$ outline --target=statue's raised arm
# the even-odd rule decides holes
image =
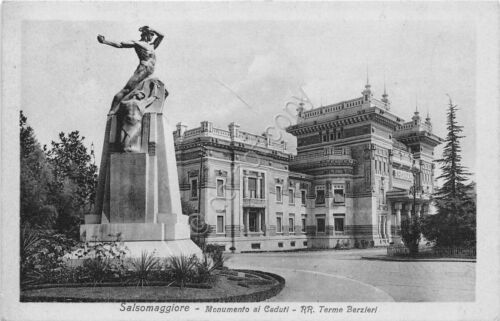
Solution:
[[[136,86],[142,81],[153,74],[156,60],[155,50],[163,40],[164,35],[148,26],[144,26],[139,29],[140,33],[140,40],[136,41],[116,41],[106,40],[104,36],[98,34],[97,38],[98,42],[104,44],[117,48],[134,48],[139,60],[139,64],[136,70],[123,89],[114,96],[109,115],[116,113],[120,103],[126,95],[133,91]]]
[[[104,36],[100,35],[98,35],[97,38],[98,42],[104,44],[117,48],[130,48],[134,47],[134,43],[133,41],[129,41],[125,42],[126,41],[118,42],[110,40],[106,40]]]

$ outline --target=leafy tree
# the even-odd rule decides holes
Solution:
[[[85,137],[80,137],[79,131],[74,131],[66,135],[64,132],[59,133],[59,142],[51,141],[51,149],[47,151],[48,159],[53,168],[54,180],[51,186],[51,191],[53,196],[52,201],[59,213],[57,224],[58,229],[62,232],[77,233],[78,224],[83,214],[92,210],[95,196],[95,189],[97,182],[97,167],[93,162],[93,150],[89,154],[83,142]]]
[[[421,239],[421,218],[415,215],[410,218],[407,218],[402,221],[401,225],[402,240],[412,256],[418,254],[418,249],[419,243]]]
[[[45,154],[35,136],[33,128],[28,125],[26,117],[21,110],[20,115],[20,203],[21,225],[29,224],[35,226],[39,226],[47,228],[52,228],[52,223],[57,215],[55,208],[49,206],[48,201],[50,192],[49,185],[53,179],[52,168],[47,159]]]
[[[467,179],[470,174],[467,170],[461,163],[462,158],[461,154],[460,139],[465,137],[461,135],[464,126],[459,126],[456,119],[457,107],[450,98],[448,107],[447,118],[447,129],[448,133],[445,141],[445,145],[442,158],[435,161],[441,165],[442,174],[437,179],[443,179],[443,185],[439,188],[437,188],[433,196],[438,212],[436,215],[430,216],[425,219],[422,226],[424,236],[431,241],[435,241],[438,246],[450,246],[475,245],[476,239],[476,202],[472,184],[467,184]]]

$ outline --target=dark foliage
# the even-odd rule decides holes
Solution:
[[[436,215],[426,217],[422,224],[422,231],[424,235],[428,240],[433,241],[439,246],[474,246],[476,242],[476,199],[474,189],[474,185],[466,183],[467,179],[470,174],[467,170],[461,163],[461,151],[460,142],[463,126],[459,126],[456,119],[457,106],[453,104],[450,97],[447,115],[447,127],[448,133],[445,141],[445,145],[442,158],[435,161],[441,165],[442,173],[438,178],[443,180],[443,185],[437,189],[433,197],[438,211]]]
[[[68,238],[62,234],[56,234],[42,230],[30,228],[29,226],[25,226],[21,229],[20,248],[20,252],[21,284],[56,282],[57,283],[64,279],[62,275],[68,272],[66,263],[64,260],[64,255],[72,251],[77,243],[74,239]]]
[[[48,199],[50,194],[49,185],[53,180],[53,176],[52,169],[46,158],[46,156],[35,136],[33,128],[27,124],[27,119],[21,111],[20,114],[20,211],[21,225],[28,224],[33,227],[39,226],[51,229],[57,216],[57,212],[55,208],[50,206]]]
[[[73,131],[67,135],[64,133],[59,133],[59,142],[51,141],[51,149],[47,151],[47,157],[53,169],[54,181],[50,185],[50,189],[53,196],[51,201],[57,209],[59,214],[56,224],[57,229],[70,235],[78,235],[78,227],[82,217],[86,213],[91,212],[95,196],[95,189],[97,182],[97,167],[93,162],[93,150],[89,153],[83,142],[86,137],[80,137],[79,131]]]
[[[402,240],[407,248],[409,249],[410,255],[414,255],[418,254],[419,247],[419,243],[421,239],[421,218],[414,214],[411,219],[407,218],[401,221],[401,226]]]

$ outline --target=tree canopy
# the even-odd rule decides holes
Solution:
[[[441,166],[442,174],[437,178],[443,180],[442,186],[437,188],[433,196],[437,210],[437,214],[426,217],[422,226],[423,234],[428,240],[435,241],[438,246],[452,246],[475,245],[476,239],[476,198],[474,192],[473,183],[467,183],[470,174],[466,168],[461,164],[461,152],[460,139],[465,137],[461,135],[464,126],[459,126],[456,117],[458,108],[453,103],[450,97],[447,114],[447,134],[442,158],[435,160]]]
[[[45,146],[42,148],[37,140],[32,127],[28,125],[26,116],[20,111],[21,188],[21,223],[44,228],[55,228],[61,232],[76,236],[80,219],[83,214],[92,210],[95,194],[95,188],[97,181],[97,167],[93,161],[93,151],[88,151],[84,144],[85,137],[81,136],[77,130],[67,134],[60,132],[58,141],[52,141],[50,149]]]

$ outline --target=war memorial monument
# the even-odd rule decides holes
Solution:
[[[85,216],[85,224],[81,225],[80,231],[81,239],[87,242],[122,241],[130,251],[130,256],[138,256],[143,251],[153,252],[160,257],[200,254],[201,250],[191,241],[188,217],[182,214],[175,155],[172,132],[164,112],[165,104],[168,93],[163,82],[152,76],[156,61],[155,50],[160,44],[163,38],[162,34],[144,25],[139,29],[142,38],[138,41],[118,42],[106,40],[104,36],[98,35],[98,42],[117,48],[134,48],[140,61],[136,70],[123,89],[115,95],[107,117],[94,213]]]

